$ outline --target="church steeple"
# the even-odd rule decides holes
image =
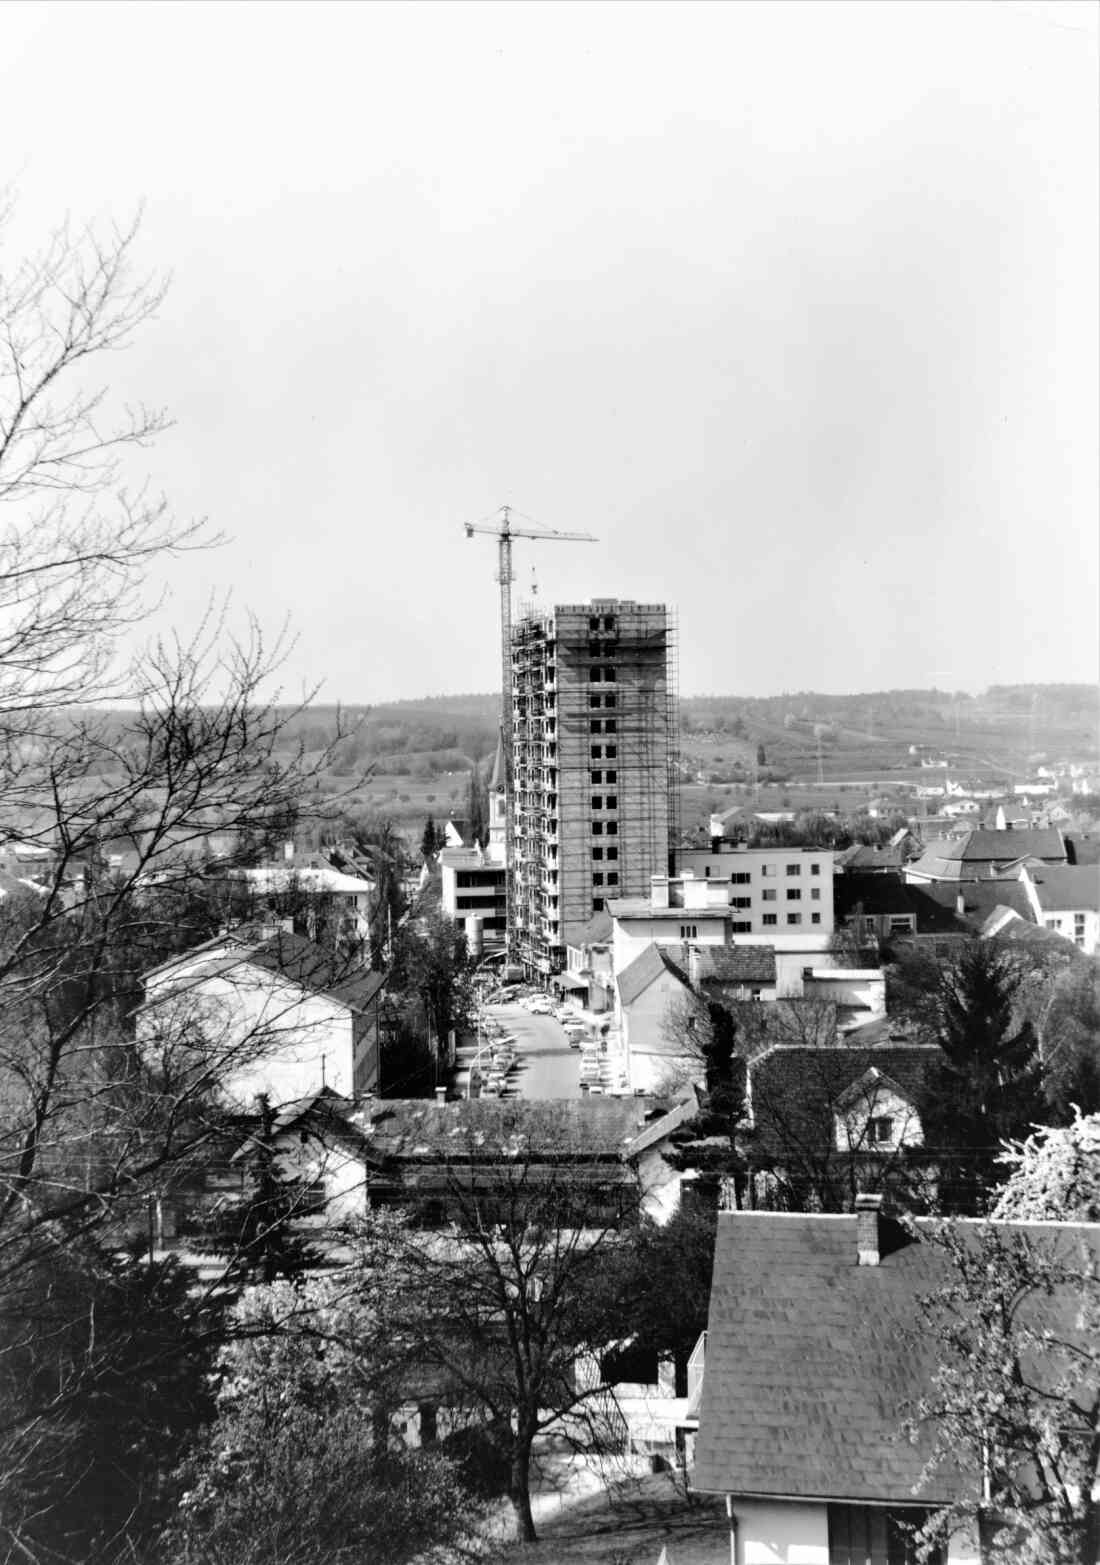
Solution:
[[[488,786],[490,794],[498,792],[504,793],[506,783],[505,758],[503,732],[498,728],[498,741],[492,770]]]

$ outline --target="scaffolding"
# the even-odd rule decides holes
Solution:
[[[651,875],[667,872],[679,814],[676,623],[664,605],[600,599],[587,604],[560,605],[551,612],[522,607],[512,638],[512,698],[514,803],[509,857],[513,916],[509,947],[531,977],[545,978],[563,967],[566,938],[612,898],[649,895]]]

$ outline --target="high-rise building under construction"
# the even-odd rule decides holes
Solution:
[[[510,802],[509,948],[531,976],[545,976],[563,969],[567,945],[609,898],[649,894],[651,875],[667,873],[675,826],[677,726],[673,621],[665,605],[601,599],[587,604],[558,605],[551,611],[526,610],[513,626],[511,642],[512,706],[512,796]]]

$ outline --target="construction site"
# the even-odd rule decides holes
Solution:
[[[565,967],[566,947],[609,899],[648,894],[652,874],[668,872],[670,843],[676,840],[677,681],[675,624],[666,606],[600,598],[589,603],[560,605],[551,610],[523,607],[511,631],[510,669],[512,766],[509,830],[509,949],[531,979],[543,979]]]

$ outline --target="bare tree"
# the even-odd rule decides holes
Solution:
[[[61,1544],[49,1528],[63,1484],[65,1442],[118,1367],[119,1339],[104,1331],[102,1302],[111,1291],[120,1249],[167,1172],[186,1170],[218,1134],[226,1040],[211,1039],[189,1062],[152,1058],[137,1046],[130,1018],[143,969],[216,928],[221,914],[201,870],[212,832],[236,843],[263,841],[294,820],[325,757],[307,759],[287,734],[295,716],[271,685],[287,647],[285,636],[268,645],[255,625],[243,642],[229,639],[216,613],[188,639],[162,639],[128,660],[120,648],[149,607],[144,593],[151,568],[181,552],[217,541],[201,524],[175,522],[164,501],[125,487],[124,460],[167,426],[163,412],[143,407],[116,410],[98,375],[160,307],[165,288],[132,270],[137,223],[122,228],[61,226],[36,255],[0,267],[0,860],[8,873],[0,915],[0,1371],[34,1360],[0,1429],[0,1483],[13,1482],[29,1507],[28,1532],[8,1506],[9,1549],[18,1557],[98,1557],[88,1537]],[[27,1339],[18,1326],[49,1298],[52,1327]]]
[[[576,1449],[606,1453],[625,1439],[621,1416],[600,1368],[604,1351],[621,1334],[622,1320],[609,1279],[611,1264],[636,1216],[640,1191],[610,1159],[594,1157],[590,1140],[579,1133],[560,1103],[528,1104],[521,1124],[495,1138],[474,1128],[457,1137],[440,1175],[439,1194],[451,1223],[435,1235],[408,1226],[400,1246],[403,1286],[392,1291],[390,1335],[409,1344],[409,1363],[438,1377],[438,1398],[451,1416],[471,1419],[486,1435],[501,1462],[520,1537],[537,1538],[531,1503],[532,1470],[539,1443],[549,1436]]]

